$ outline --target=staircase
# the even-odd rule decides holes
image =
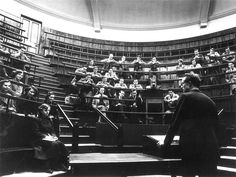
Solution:
[[[217,166],[219,173],[223,176],[236,176],[236,132],[233,128],[232,136],[233,135],[230,141],[227,145],[228,146],[221,147],[220,152],[220,159],[218,167]]]
[[[60,88],[60,82],[57,77],[56,77],[52,67],[50,67],[49,60],[48,58],[38,55],[34,55],[31,60],[34,63],[40,66],[36,69],[36,74],[42,76],[43,80],[41,82],[41,88],[48,90],[54,91],[55,93],[55,101],[60,105],[72,122],[73,123],[77,121],[80,124],[79,129],[79,152],[90,152],[94,151],[99,146],[95,144],[95,123],[91,126],[87,125],[85,128],[84,124],[80,123],[81,121],[86,122],[86,120],[82,120],[82,119],[87,117],[78,118],[78,116],[74,114],[73,107],[70,105],[65,105],[65,104],[64,100],[66,95],[63,88]],[[69,127],[63,119],[63,117],[59,117],[61,118],[60,129],[61,127],[60,139],[68,148],[70,151],[72,144],[72,133]],[[46,91],[42,91],[44,92],[40,92],[39,99],[39,101],[43,102],[46,95]],[[36,80],[37,84],[38,80]]]

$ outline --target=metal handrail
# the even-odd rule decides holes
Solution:
[[[112,122],[107,116],[98,109],[94,107],[92,107],[94,110],[96,112],[110,125],[113,129],[114,130],[118,133],[119,131],[119,127]]]
[[[65,113],[64,111],[58,103],[57,105],[58,109],[59,109],[63,116],[63,117],[69,125],[71,129],[72,128],[75,126],[73,124]]]

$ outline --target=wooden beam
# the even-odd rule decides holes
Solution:
[[[200,3],[201,3],[200,6],[201,6],[200,9],[200,27],[203,28],[207,27],[208,22],[209,12],[211,4],[211,0],[201,0]]]
[[[100,17],[98,6],[98,0],[89,0],[89,4],[88,2],[89,5],[88,5],[90,9],[91,17],[93,21],[93,25],[95,29],[95,32],[100,32],[101,28]]]

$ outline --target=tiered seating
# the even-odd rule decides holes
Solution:
[[[127,71],[116,70],[117,73],[127,73],[130,75],[137,73],[145,76],[139,82],[144,84],[144,89],[147,85],[147,81],[148,75],[152,73],[158,75],[162,91],[164,91],[162,97],[166,94],[167,90],[171,89],[180,94],[181,90],[178,83],[179,81],[178,75],[188,72],[193,71],[201,74],[202,79],[205,81],[214,78],[219,81],[216,83],[204,83],[201,89],[208,95],[220,103],[219,106],[227,106],[228,99],[233,100],[233,96],[230,96],[230,84],[225,82],[225,71],[227,67],[227,64],[222,64],[195,69],[189,69],[177,71],[176,72],[175,67],[179,58],[183,59],[185,65],[189,65],[194,56],[193,52],[195,48],[199,49],[200,53],[204,55],[208,53],[210,48],[214,47],[221,55],[227,46],[230,46],[231,50],[235,51],[235,34],[234,29],[232,29],[200,37],[176,41],[149,43],[133,43],[117,42],[97,40],[64,34],[61,32],[45,30],[44,35],[46,41],[47,39],[47,45],[44,46],[46,56],[50,58],[51,65],[53,66],[55,72],[62,80],[63,85],[66,87],[70,85],[71,79],[75,76],[74,72],[76,68],[86,66],[86,64],[90,59],[94,59],[95,63],[99,68],[99,72],[104,72],[103,66],[104,64],[100,60],[106,58],[110,52],[114,54],[114,59],[117,61],[124,55],[129,63],[136,58],[137,54],[140,54],[145,62],[150,61],[152,57],[157,56],[157,60],[162,63],[158,65],[158,71],[151,71],[147,70],[139,71],[133,71],[133,65],[129,64],[128,68],[131,68]],[[133,79],[125,79],[125,83],[129,84],[133,82]],[[218,70],[217,73],[205,74],[210,70]],[[234,111],[228,107],[224,110]],[[143,66],[144,68],[149,66]]]

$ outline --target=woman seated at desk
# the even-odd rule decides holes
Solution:
[[[37,159],[46,161],[45,162],[45,170],[52,172],[54,170],[67,170],[68,168],[68,152],[64,144],[60,141],[56,135],[54,130],[53,123],[50,116],[49,115],[50,111],[50,107],[49,105],[44,103],[38,107],[38,114],[36,118],[34,118],[33,123],[33,141],[32,143],[35,149],[35,152],[34,157]]]
[[[26,99],[26,100],[19,100],[19,102],[17,102],[17,112],[25,114],[27,116],[35,116],[37,113],[38,103],[36,102],[39,94],[38,89],[34,86],[30,86],[26,88],[25,87],[23,94],[22,93],[21,98]],[[25,101],[27,100],[34,101],[32,102]]]

